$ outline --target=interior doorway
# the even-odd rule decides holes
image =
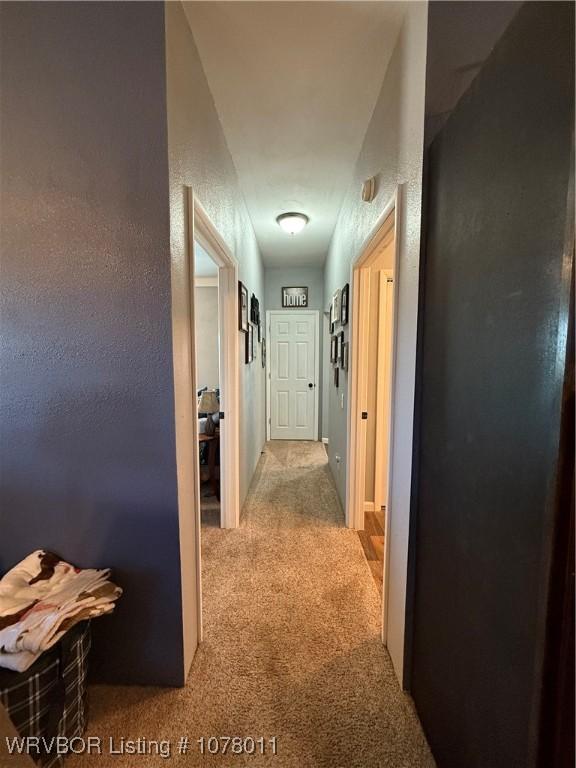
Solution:
[[[221,397],[220,374],[220,339],[221,333],[219,315],[218,265],[196,239],[194,245],[194,296],[195,318],[196,382],[195,387],[198,411],[198,440],[201,526],[222,526],[221,489],[226,480],[220,463],[220,403]]]
[[[239,346],[237,326],[237,263],[191,188],[184,187],[185,214],[185,239],[181,261],[176,260],[173,270],[173,318],[177,451],[181,570],[182,578],[185,671],[189,670],[195,650],[203,635],[202,608],[201,524],[200,486],[201,480],[200,447],[201,419],[206,417],[199,413],[199,391],[196,333],[196,263],[201,250],[217,265],[218,319],[218,359],[219,409],[218,414],[220,525],[226,528],[238,528],[240,511],[239,466]]]
[[[398,258],[398,205],[396,195],[382,215],[373,234],[353,264],[351,280],[352,299],[349,419],[347,514],[348,525],[358,530],[371,570],[383,596],[383,637],[386,641],[387,572],[390,522],[391,518],[389,483],[392,463],[393,389],[396,338],[395,329],[396,321]]]
[[[206,352],[206,344],[198,345],[198,334],[200,322],[204,326],[206,319],[196,317],[196,300],[192,304],[192,327],[194,339],[194,389],[193,396],[198,407],[204,407],[200,397],[203,391],[217,389],[210,385],[215,382],[201,381],[198,374],[205,371],[208,376],[218,375],[217,395],[218,409],[212,412],[212,421],[217,423],[217,432],[219,447],[219,476],[220,526],[226,528],[233,528],[239,525],[240,508],[239,499],[239,365],[237,319],[237,264],[222,238],[197,199],[189,188],[190,270],[193,294],[201,287],[214,287],[217,295],[217,324],[218,354],[217,359],[212,355],[209,367],[198,357]],[[196,508],[200,509],[199,489],[200,483],[200,436],[207,433],[208,412],[198,411],[194,440],[194,469],[198,494]],[[208,337],[214,341],[216,329],[212,328]],[[214,321],[214,307],[209,315]]]
[[[267,436],[269,440],[318,440],[319,382],[319,312],[310,310],[280,310],[267,312],[267,321],[269,344],[267,363]]]

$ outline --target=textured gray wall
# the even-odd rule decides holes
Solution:
[[[324,272],[322,267],[289,267],[285,268],[265,268],[265,302],[267,310],[282,309],[281,290],[283,286],[305,286],[309,287],[308,298],[308,309],[323,311]]]
[[[1,365],[2,375],[0,568],[5,569],[37,547],[46,547],[82,566],[110,566],[125,592],[113,616],[95,621],[94,661],[99,674],[108,680],[171,684],[181,683],[183,665],[171,336],[168,184],[163,3],[3,3],[1,7],[1,228]]]
[[[405,3],[405,17],[355,170],[354,179],[344,199],[325,266],[325,302],[329,301],[335,289],[343,287],[350,279],[351,264],[358,255],[362,244],[393,195],[398,184],[403,184],[400,236],[400,263],[398,281],[396,382],[393,394],[394,463],[391,479],[391,507],[388,647],[398,676],[403,677],[404,632],[409,522],[418,288],[423,140],[427,4],[420,2]],[[347,469],[346,462],[348,378],[346,374],[341,377],[339,389],[330,385],[329,420],[329,457],[341,500],[345,502]],[[362,180],[378,175],[378,188],[375,200],[370,204],[362,203],[360,193]],[[340,403],[341,392],[345,393],[344,409]],[[334,461],[337,453],[342,459],[340,466]]]
[[[170,180],[170,221],[173,270],[181,270],[185,241],[185,216],[183,186],[191,186],[239,264],[239,279],[260,299],[260,309],[264,311],[264,272],[256,239],[238,183],[237,177],[192,34],[182,5],[178,2],[167,2],[166,7],[168,123]],[[264,372],[258,359],[250,365],[244,364],[244,337],[242,333],[240,341],[240,399],[242,407],[240,414],[240,499],[245,499],[265,438],[265,389]]]

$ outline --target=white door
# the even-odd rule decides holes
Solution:
[[[270,439],[313,440],[317,439],[318,385],[318,312],[295,310],[293,311],[269,311],[269,405]]]

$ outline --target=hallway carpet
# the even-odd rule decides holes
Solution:
[[[92,687],[90,735],[171,740],[174,752],[180,736],[190,736],[190,747],[186,757],[173,754],[172,761],[183,765],[272,766],[283,768],[431,768],[435,765],[409,699],[400,692],[388,655],[380,640],[380,598],[356,532],[346,529],[322,443],[276,442],[266,444],[246,505],[241,527],[230,532],[207,526],[202,532],[204,615],[204,642],[197,652],[186,687],[180,690],[99,686]],[[277,736],[278,754],[234,755],[199,755],[199,736]],[[68,766],[158,766],[167,764],[161,756],[102,755],[71,758]]]

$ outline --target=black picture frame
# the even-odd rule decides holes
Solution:
[[[344,342],[342,350],[342,361],[341,366],[344,371],[348,371],[349,359],[349,342]]]
[[[252,363],[254,359],[254,327],[250,322],[249,325],[248,330],[245,336],[245,363],[248,364]]]
[[[347,325],[349,318],[349,284],[346,284],[342,290],[341,298],[340,315],[340,321],[341,325]]]
[[[344,340],[344,332],[342,331],[336,336],[337,342],[337,363],[340,364],[342,363],[342,359]]]
[[[334,376],[334,384],[337,389],[339,386],[339,370],[340,370],[337,366],[333,368]]]
[[[250,300],[250,321],[255,325],[259,326],[260,322],[259,301],[253,293]]]
[[[239,330],[245,333],[248,333],[249,327],[248,291],[245,285],[240,281],[238,281],[238,324]]]
[[[335,363],[337,362],[337,338],[334,334],[331,338],[330,357],[330,362],[334,364]]]
[[[337,289],[334,294],[332,300],[330,307],[330,318],[331,322],[335,325],[340,323],[340,319],[341,313],[340,309],[341,305],[341,289]]]

